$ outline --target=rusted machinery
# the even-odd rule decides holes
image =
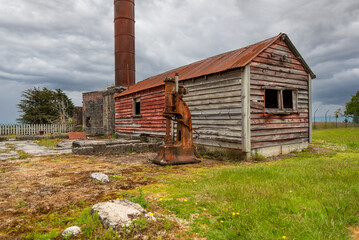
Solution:
[[[165,84],[165,107],[163,115],[166,119],[166,135],[164,139],[164,144],[160,147],[158,155],[153,161],[154,163],[162,165],[174,165],[194,163],[200,162],[194,155],[193,139],[192,130],[194,130],[192,127],[191,113],[187,105],[182,98],[187,92],[186,89],[178,84],[178,73],[175,78],[167,78],[164,80]],[[171,131],[171,121],[177,121],[177,129],[176,140],[174,143]]]

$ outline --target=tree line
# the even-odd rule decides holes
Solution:
[[[16,120],[24,124],[65,124],[71,122],[73,116],[74,110],[74,105],[71,99],[60,89],[52,90],[45,88],[42,89],[34,87],[34,88],[23,91],[21,100],[18,106],[21,113],[20,117]]]

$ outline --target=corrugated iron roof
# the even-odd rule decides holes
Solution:
[[[163,81],[165,77],[174,77],[177,72],[179,75],[179,79],[180,81],[199,77],[207,75],[221,72],[232,69],[243,67],[245,66],[269,46],[283,35],[286,35],[282,33],[276,36],[246,47],[214,56],[197,62],[174,69],[150,78],[144,80],[132,86],[127,90],[115,96],[115,97],[119,97],[130,94],[147,89],[159,86],[164,85]]]

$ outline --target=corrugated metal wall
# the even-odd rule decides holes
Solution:
[[[194,132],[194,143],[209,146],[229,148],[237,149],[241,149],[241,77],[242,71],[237,69],[219,74],[216,74],[205,77],[198,78],[194,80],[187,80],[181,83],[189,90],[189,94],[184,96],[184,100],[188,105],[192,115],[193,128],[200,134],[199,138]]]
[[[264,101],[265,95],[264,86],[281,86],[298,90],[298,113],[292,114],[265,114],[265,110],[259,109],[251,108],[251,140],[252,148],[257,148],[274,146],[284,144],[301,143],[309,141],[309,116],[308,112],[309,108],[308,77],[307,73],[302,66],[283,41],[278,40],[251,62],[251,102]],[[285,60],[281,60],[284,54],[286,56]]]

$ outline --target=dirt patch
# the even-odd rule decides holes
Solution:
[[[157,154],[148,152],[146,153],[100,156],[83,156],[65,155],[42,157],[36,157],[29,161],[14,161],[0,162],[0,239],[6,239],[11,236],[11,239],[16,239],[23,233],[30,232],[34,227],[29,226],[29,222],[40,215],[48,214],[56,212],[80,201],[88,203],[96,203],[100,201],[116,198],[121,196],[121,191],[135,189],[146,185],[155,183],[163,180],[162,176],[166,174],[170,169],[172,173],[179,173],[185,171],[186,168],[197,168],[210,167],[228,163],[211,160],[204,160],[201,164],[176,166],[170,168],[158,166],[150,162]],[[98,183],[91,180],[90,175],[95,172],[102,172],[110,177],[110,183]]]
[[[352,239],[355,240],[359,240],[359,226],[355,226],[357,227],[350,228],[350,230],[352,234]]]

